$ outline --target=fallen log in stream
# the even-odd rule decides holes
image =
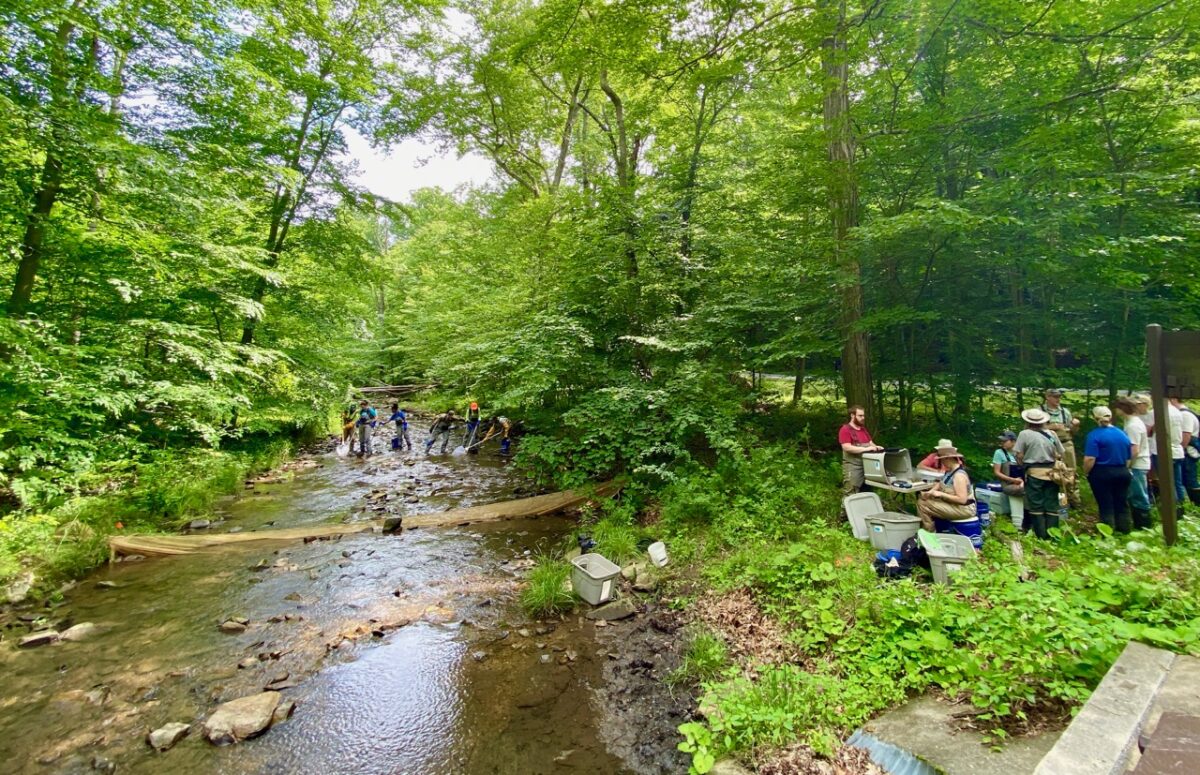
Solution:
[[[108,541],[111,563],[118,555],[169,556],[189,554],[233,544],[263,541],[290,541],[321,538],[371,531],[377,528],[394,530],[396,517],[346,524],[317,524],[309,526],[252,532],[193,535],[131,535],[111,536]],[[591,499],[607,497],[620,489],[619,485],[608,482],[586,490],[571,490],[498,503],[423,514],[405,515],[399,518],[399,526],[405,529],[456,526],[546,515],[576,507]]]

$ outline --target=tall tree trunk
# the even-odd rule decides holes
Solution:
[[[60,155],[65,138],[63,129],[56,124],[50,130],[50,141],[47,147],[38,189],[34,195],[21,245],[21,254],[7,310],[11,317],[18,318],[24,315],[31,301],[33,288],[40,266],[47,223],[61,188],[63,171]],[[59,111],[64,111],[70,99],[70,68],[68,60],[68,47],[76,28],[72,16],[80,7],[83,0],[75,0],[56,30],[54,48],[50,65],[52,102]],[[80,75],[75,91],[81,100],[84,80]],[[89,64],[94,65],[94,58]]]
[[[62,180],[62,164],[53,151],[48,151],[44,160],[40,186],[34,198],[34,205],[28,217],[21,248],[21,255],[8,307],[8,314],[13,317],[22,317],[27,309],[31,300],[33,286],[39,269],[47,223],[59,192]]]
[[[799,404],[803,397],[803,392],[806,368],[806,357],[802,356],[796,359],[796,366],[795,379],[792,397],[792,404]]]
[[[861,265],[848,244],[850,230],[858,225],[858,204],[855,174],[855,147],[849,110],[847,29],[845,0],[825,0],[823,5],[835,13],[833,31],[822,43],[822,69],[824,76],[824,127],[827,137],[830,166],[829,173],[830,211],[834,234],[834,260],[845,284],[841,296],[841,324],[844,341],[842,356],[843,376],[847,405],[862,405],[870,413],[873,407],[869,341],[866,333],[856,329],[863,315],[864,305]]]

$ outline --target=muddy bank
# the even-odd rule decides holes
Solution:
[[[688,686],[671,686],[667,677],[681,665],[684,646],[683,617],[652,600],[642,605],[642,614],[597,630],[596,639],[606,658],[603,664],[603,680],[596,697],[607,715],[599,733],[611,751],[637,773],[679,773],[688,771],[690,756],[677,750],[676,745],[681,740],[676,727],[692,719],[696,704],[696,688]]]

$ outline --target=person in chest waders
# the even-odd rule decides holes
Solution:
[[[441,438],[440,453],[444,455],[447,451],[451,428],[460,419],[452,409],[438,416],[431,425],[429,429],[429,435],[425,443],[425,451],[428,455],[439,437]]]
[[[409,451],[413,448],[409,434],[407,416],[406,412],[399,407],[398,403],[393,403],[391,409],[392,413],[386,422],[391,422],[395,423],[395,435],[392,440],[392,449],[398,451],[402,451],[406,444]]]
[[[464,433],[464,438],[463,445],[470,454],[478,454],[478,448],[473,448],[480,424],[480,410],[477,402],[471,402],[466,415],[466,429]]]
[[[358,433],[359,445],[358,457],[370,456],[372,452],[371,445],[372,432],[377,416],[376,410],[370,406],[368,400],[361,400],[356,424]]]
[[[1072,442],[1073,434],[1078,432],[1080,421],[1065,407],[1061,405],[1062,389],[1051,388],[1045,391],[1042,411],[1046,413],[1048,420],[1045,428],[1056,435],[1063,447],[1063,462],[1071,473],[1070,481],[1064,487],[1070,509],[1078,509],[1081,502],[1080,497],[1075,449]]]

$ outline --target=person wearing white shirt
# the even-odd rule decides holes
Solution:
[[[1130,466],[1132,477],[1128,494],[1128,498],[1134,529],[1146,529],[1152,526],[1150,515],[1151,511],[1147,478],[1151,465],[1150,441],[1145,424],[1141,417],[1144,407],[1131,399],[1122,397],[1114,401],[1114,406],[1124,419],[1124,429],[1132,444]]]
[[[1196,446],[1197,439],[1200,434],[1200,419],[1180,398],[1170,398],[1171,405],[1179,411],[1181,416],[1182,436],[1181,442],[1184,454],[1182,461],[1182,479],[1187,496],[1193,504],[1200,504],[1200,483],[1197,479],[1197,460],[1200,456],[1200,450]]]

